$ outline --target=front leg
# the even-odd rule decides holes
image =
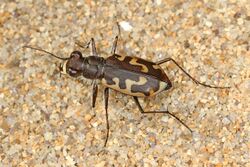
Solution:
[[[75,44],[84,49],[84,51],[89,48],[89,46],[91,42],[91,40],[84,46],[79,43],[80,42],[75,42]]]
[[[109,128],[108,113],[108,104],[109,92],[109,88],[105,88],[104,93],[105,107],[106,121],[106,129],[107,127],[106,137],[104,145],[105,148],[109,137]]]
[[[116,35],[115,39],[112,46],[111,53],[113,55],[114,55],[116,51],[118,38],[120,35],[120,27],[118,22],[117,21],[118,35]]]
[[[91,38],[92,52],[93,57],[94,56],[98,56],[97,53],[94,39],[95,38]]]
[[[118,36],[116,36],[112,46],[111,53],[113,56],[115,54],[117,46]]]
[[[92,97],[92,108],[96,107],[95,106],[97,96],[98,92],[98,86],[96,82],[94,81],[93,86],[93,90],[92,94],[93,92]]]
[[[87,46],[84,46],[77,42],[75,42],[75,44],[83,48],[84,48],[84,50],[90,47],[88,46],[91,44],[92,49],[91,47],[92,51],[91,49],[92,52],[93,57],[94,56],[98,56],[97,53],[96,49],[95,42],[94,38],[90,38],[92,39],[85,45]]]

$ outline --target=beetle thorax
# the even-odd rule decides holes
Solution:
[[[84,58],[84,62],[82,64],[82,74],[85,78],[92,79],[99,79],[103,78],[103,72],[105,61],[105,59],[101,57],[94,56],[91,56]]]

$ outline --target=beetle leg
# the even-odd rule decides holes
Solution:
[[[119,22],[116,22],[117,27],[118,31],[118,35],[116,36],[120,36],[121,32]]]
[[[115,54],[116,48],[117,47],[118,35],[115,37],[115,39],[113,43],[112,50],[111,48],[111,53],[112,55]]]
[[[105,88],[104,93],[105,107],[106,120],[106,124],[107,128],[106,137],[104,145],[105,148],[109,137],[109,128],[108,113],[108,104],[109,92],[109,88]]]
[[[84,46],[77,42],[75,42],[75,44],[85,49],[89,48],[90,42],[91,44],[92,50],[91,50],[93,55],[95,56],[99,56],[97,54],[95,43],[94,38],[90,38],[92,39]]]
[[[193,131],[181,120],[176,116],[168,111],[167,110],[165,111],[149,111],[145,112],[142,107],[138,99],[138,97],[133,96],[135,102],[139,109],[142,114],[155,114],[162,113],[166,113],[170,115],[176,119],[177,120],[183,125],[192,133]]]
[[[117,46],[118,37],[119,37],[121,32],[120,31],[120,26],[118,22],[115,24],[117,24],[118,32],[118,36],[117,34],[113,43],[112,50],[111,48],[111,53],[112,55],[115,54]]]
[[[75,44],[84,49],[90,48],[89,47],[89,46],[91,42],[91,40],[84,46],[79,43],[80,42],[75,42]]]
[[[197,84],[199,84],[203,86],[213,88],[217,88],[222,89],[229,88],[231,87],[224,87],[214,86],[203,83],[201,83],[201,82],[197,80],[193,77],[180,66],[174,59],[170,58],[166,58],[166,59],[161,60],[155,63],[159,65],[169,61],[172,61],[176,66],[180,68],[182,72],[183,72]]]
[[[98,91],[98,86],[94,80],[93,86],[93,90],[92,101],[92,108],[94,108],[95,107],[96,99]]]
[[[94,38],[91,38],[92,52],[93,56],[98,56],[97,53],[95,43]]]

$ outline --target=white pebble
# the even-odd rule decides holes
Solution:
[[[156,0],[156,3],[157,5],[161,5],[162,4],[162,0]]]
[[[210,21],[206,21],[205,24],[207,27],[211,27],[212,26],[212,22]]]
[[[239,18],[238,20],[237,18],[237,22],[239,25],[243,25],[244,23],[244,22],[243,18]]]
[[[169,117],[167,116],[163,116],[161,119],[161,121],[166,122],[168,122]]]
[[[67,163],[66,161],[67,165],[72,166],[76,163],[75,162],[73,158],[69,156],[66,156]]]
[[[228,125],[231,121],[226,117],[224,117],[222,121],[223,124]]]
[[[98,122],[96,122],[92,123],[93,128],[94,127],[97,127],[98,126]]]
[[[201,82],[206,82],[206,76],[201,76],[200,79]]]
[[[46,132],[44,135],[45,140],[48,141],[52,140],[53,136],[51,135],[54,135],[50,132]]]
[[[123,29],[125,31],[131,31],[133,27],[132,27],[130,23],[125,21],[120,22],[119,24]]]

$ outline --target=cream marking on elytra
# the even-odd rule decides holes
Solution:
[[[165,82],[160,81],[159,84],[159,89],[155,92],[152,90],[150,90],[150,96],[153,96],[163,91],[163,90],[169,85]]]
[[[147,73],[149,71],[146,65],[138,63],[137,61],[138,59],[133,57],[130,61],[129,63],[132,65],[137,65],[142,67],[142,70],[140,71]]]
[[[148,80],[144,77],[139,77],[139,81],[135,81],[130,79],[126,79],[125,82],[126,87],[127,91],[130,91],[131,93],[131,87],[134,85],[144,85],[147,81]]]
[[[106,86],[116,90],[120,90],[119,85],[119,78],[116,77],[111,80],[116,83],[112,85],[109,85],[104,77],[102,80],[102,83]]]
[[[158,65],[153,65],[153,68],[156,69],[160,69],[162,68]]]
[[[142,93],[138,92],[131,92],[131,88],[132,84],[142,85],[146,83],[147,82],[146,78],[142,77],[140,77],[140,80],[138,82],[134,81],[131,80],[127,81],[128,79],[125,81],[126,87],[125,89],[121,89],[119,86],[119,80],[116,76],[115,78],[111,79],[116,83],[112,85],[109,85],[105,79],[103,78],[101,81],[104,86],[105,84],[105,86],[118,91],[122,92],[122,93],[134,96],[138,96],[141,97],[146,96]],[[129,86],[129,90],[128,88]]]

